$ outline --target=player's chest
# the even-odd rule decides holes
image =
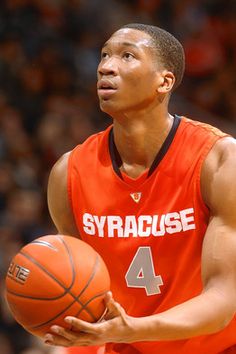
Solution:
[[[193,183],[189,183],[183,180],[180,186],[173,177],[163,176],[160,174],[142,184],[134,183],[130,184],[118,182],[111,178],[109,183],[102,180],[98,183],[91,184],[91,189],[87,184],[80,196],[77,212],[77,221],[80,226],[80,232],[86,235],[102,238],[137,238],[158,237],[175,234],[192,230],[196,228],[195,215],[195,196]]]

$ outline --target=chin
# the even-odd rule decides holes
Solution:
[[[103,112],[108,114],[111,115],[118,113],[120,110],[117,109],[114,104],[112,104],[107,101],[104,101],[100,102],[100,108],[102,112],[103,110]]]

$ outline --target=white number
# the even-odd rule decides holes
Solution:
[[[140,288],[144,288],[148,296],[153,295],[160,294],[161,292],[160,288],[163,284],[162,277],[159,275],[155,275],[155,271],[154,268],[152,255],[150,247],[139,247],[135,255],[125,276],[126,282],[128,287]]]

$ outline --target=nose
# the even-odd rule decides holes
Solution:
[[[101,61],[98,66],[98,74],[103,75],[109,75],[113,76],[117,75],[118,68],[117,67],[116,59],[114,57],[110,57],[110,58]]]

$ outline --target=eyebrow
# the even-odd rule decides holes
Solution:
[[[118,42],[119,45],[122,46],[137,48],[137,49],[139,48],[136,44],[129,42]],[[103,45],[102,49],[103,49],[109,45],[109,42],[107,42]]]

